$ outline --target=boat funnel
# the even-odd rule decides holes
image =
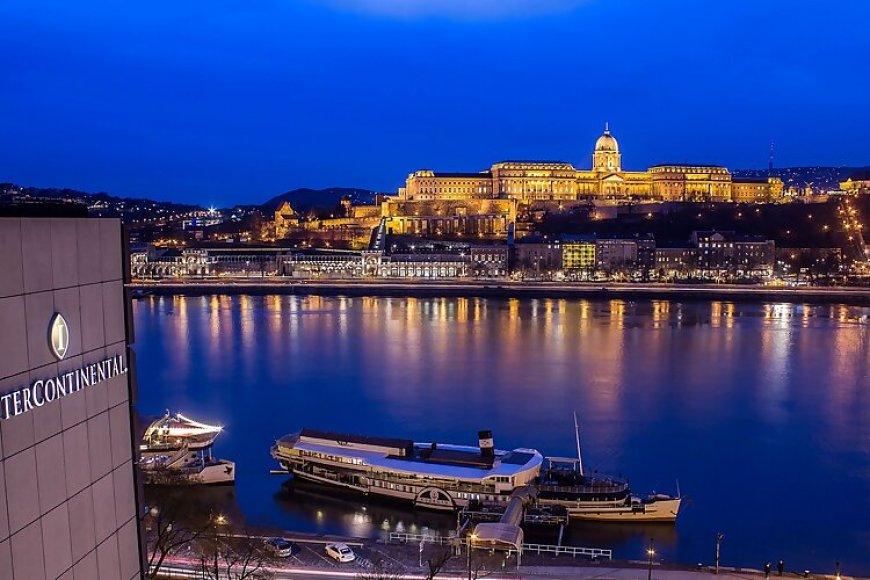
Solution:
[[[494,458],[494,445],[492,432],[489,430],[482,430],[478,432],[480,453],[482,457],[490,458]]]

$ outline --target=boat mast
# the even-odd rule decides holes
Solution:
[[[573,414],[575,430],[575,435],[577,450],[578,464],[580,475],[584,475],[583,468],[581,450],[579,431],[579,426],[577,418],[576,411]]]

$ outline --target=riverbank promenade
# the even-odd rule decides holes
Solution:
[[[368,296],[477,297],[530,298],[585,298],[762,301],[793,303],[870,305],[870,288],[856,287],[785,287],[715,284],[599,283],[515,282],[504,280],[419,281],[400,282],[385,280],[299,280],[253,277],[249,278],[149,281],[135,281],[128,286],[138,294],[175,295],[246,294],[256,295],[273,294]]]
[[[537,553],[525,549],[518,567],[516,555],[509,555],[504,552],[478,548],[468,554],[464,547],[437,543],[400,542],[285,532],[281,535],[297,544],[292,556],[268,563],[264,568],[276,580],[294,580],[307,578],[374,580],[425,580],[429,571],[428,560],[444,561],[434,580],[464,580],[468,578],[498,580],[648,580],[764,580],[763,561],[758,568],[721,565],[717,576],[709,563],[692,565],[656,560],[641,560],[631,561],[574,557],[569,554]],[[161,579],[200,578],[201,561],[178,556],[169,559],[161,569]],[[868,580],[862,577],[828,572],[795,571],[786,566],[782,576],[778,575],[775,568],[769,577],[774,580]],[[348,563],[339,563],[325,555],[324,546],[331,542],[340,542],[352,547],[356,560]]]
[[[504,569],[476,569],[470,577],[480,580],[484,578],[492,580],[647,580],[649,571],[645,565],[617,562],[599,565],[578,565],[568,562],[563,565],[531,565],[512,570]],[[360,566],[323,563],[319,565],[305,565],[289,562],[284,566],[276,566],[267,568],[275,580],[298,580],[316,578],[327,580],[351,579],[368,580],[388,579],[393,580],[423,580],[427,577],[423,568],[414,569],[417,565],[395,566],[388,573]],[[698,570],[671,568],[654,565],[651,576],[652,580],[763,580],[765,575],[760,570],[721,568],[718,575],[706,569]],[[198,563],[176,559],[163,568],[164,572],[158,577],[167,579],[200,578],[197,571]],[[435,580],[465,580],[469,578],[468,571],[458,564],[447,567],[436,575]],[[837,580],[836,574],[809,574],[786,573],[781,577],[787,580]],[[867,580],[861,577],[841,575],[839,580]],[[777,579],[778,575],[774,573],[770,578]]]

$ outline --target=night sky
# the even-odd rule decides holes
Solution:
[[[607,120],[621,145],[624,167],[637,170],[661,162],[719,163],[734,168],[766,167],[770,142],[776,142],[776,165],[870,165],[870,2],[778,0],[319,0],[157,0],[147,1],[1,0],[0,5],[0,181],[221,205],[258,202],[295,187],[349,186],[394,192],[412,170],[478,171],[501,159],[561,159],[588,168],[594,143]]]

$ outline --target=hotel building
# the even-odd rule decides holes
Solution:
[[[127,270],[121,226],[118,219],[26,218],[0,217],[0,408],[0,576],[5,580],[129,580],[143,576],[131,406],[133,369],[127,348],[131,340],[123,273]]]

